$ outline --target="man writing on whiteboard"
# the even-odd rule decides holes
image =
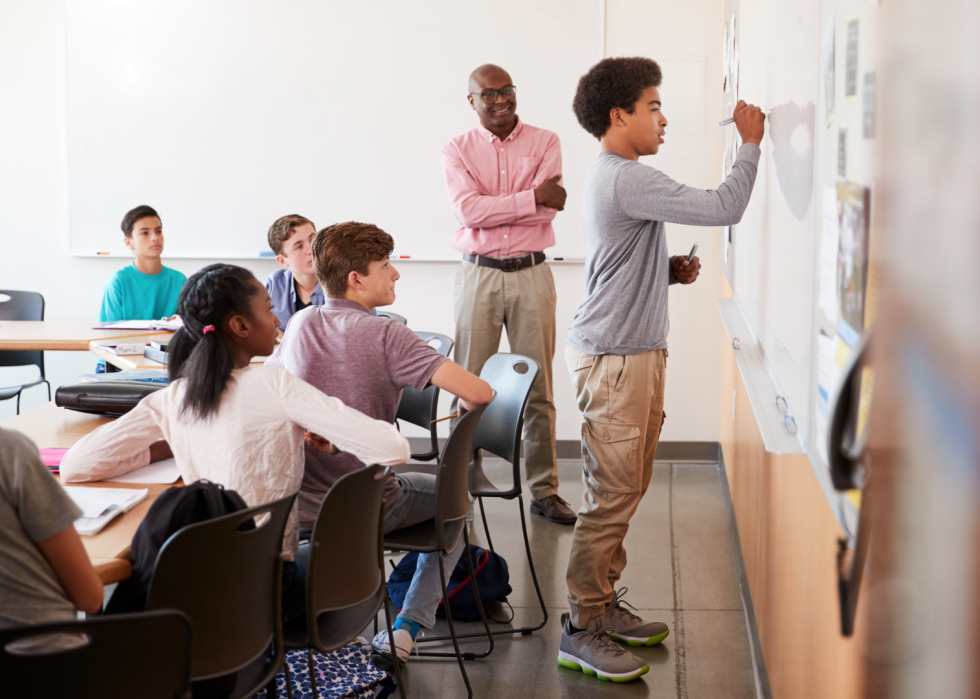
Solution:
[[[532,387],[525,414],[523,445],[526,477],[532,494],[531,511],[559,524],[573,524],[577,516],[558,494],[552,371],[555,343],[556,292],[552,275],[543,251],[555,243],[552,220],[564,207],[566,195],[561,183],[561,156],[559,139],[554,133],[522,123],[516,112],[516,89],[509,74],[497,65],[482,65],[469,76],[468,99],[481,125],[443,145],[442,160],[448,194],[461,227],[452,237],[452,244],[464,257],[455,279],[455,361],[473,374],[479,374],[486,360],[498,351],[502,327],[506,326],[511,350],[536,360],[541,371]]]
[[[665,140],[667,121],[662,109],[660,66],[649,58],[607,58],[594,65],[579,83],[572,107],[581,126],[600,141],[601,151],[588,176],[581,209],[586,249],[586,298],[576,311],[566,339],[565,359],[583,416],[582,443],[584,493],[573,535],[566,578],[570,613],[563,615],[558,662],[562,666],[618,682],[633,680],[649,671],[647,663],[618,644],[653,646],[670,634],[666,623],[642,619],[622,601],[625,588],[615,589],[628,560],[623,543],[631,519],[649,485],[658,439],[666,415],[663,409],[667,359],[668,291],[670,283],[691,284],[699,277],[699,258],[668,254],[665,222],[714,227],[738,223],[749,201],[756,175],[766,117],[759,109],[740,101],[732,115],[743,141],[729,177],[714,190],[703,190],[677,183],[661,171],[639,162],[639,157],[655,155]]]

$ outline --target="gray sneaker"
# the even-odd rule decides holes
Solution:
[[[662,622],[646,622],[637,615],[625,608],[636,610],[622,599],[627,591],[628,587],[624,587],[615,593],[612,602],[607,603],[604,622],[605,629],[610,638],[627,644],[631,646],[651,646],[661,643],[669,634],[669,630],[666,624]]]
[[[566,613],[561,616],[563,627],[558,658],[558,663],[563,667],[580,671],[588,675],[595,676],[600,680],[621,683],[633,680],[649,672],[649,666],[641,659],[609,640],[603,627],[603,620],[600,616],[591,620],[586,629],[571,634],[570,614]]]

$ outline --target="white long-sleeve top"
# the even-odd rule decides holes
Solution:
[[[396,465],[406,463],[410,457],[409,445],[392,424],[370,418],[329,396],[280,368],[260,365],[234,370],[215,414],[203,421],[190,412],[180,415],[184,395],[182,379],[144,398],[133,411],[83,437],[65,456],[60,467],[63,482],[97,481],[118,476],[147,465],[150,461],[149,445],[161,439],[167,439],[185,484],[206,479],[238,492],[249,506],[257,506],[298,492],[304,472],[304,430],[323,436],[341,450],[353,454],[366,464]],[[293,560],[298,547],[298,511],[295,504],[288,519],[283,548],[284,559]]]

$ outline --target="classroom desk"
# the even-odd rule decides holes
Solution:
[[[166,371],[167,365],[148,358],[144,354],[122,355],[114,355],[96,347],[100,344],[105,344],[104,340],[94,340],[89,343],[88,348],[94,355],[123,371],[158,369]],[[126,342],[147,343],[157,338],[158,334],[147,335],[130,337],[126,338]],[[267,357],[253,357],[251,364],[262,364],[266,361]]]
[[[122,330],[102,330],[92,329],[96,322],[20,321],[0,321],[0,350],[45,350],[68,351],[87,351],[92,341],[104,342],[110,340],[151,334],[156,335],[170,331]]]
[[[73,483],[72,486],[91,487],[146,488],[149,492],[147,497],[132,509],[111,521],[102,531],[93,536],[82,536],[81,540],[97,573],[104,584],[118,582],[129,577],[131,573],[130,548],[133,535],[158,495],[171,486],[160,484],[143,485],[105,482]],[[83,436],[113,419],[59,408],[52,401],[1,423],[3,427],[20,431],[34,441],[39,448],[69,448]]]

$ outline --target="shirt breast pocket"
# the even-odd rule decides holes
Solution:
[[[539,175],[538,171],[544,156],[528,156],[518,158],[516,176],[516,183],[521,191],[539,186],[544,180],[543,176]]]

